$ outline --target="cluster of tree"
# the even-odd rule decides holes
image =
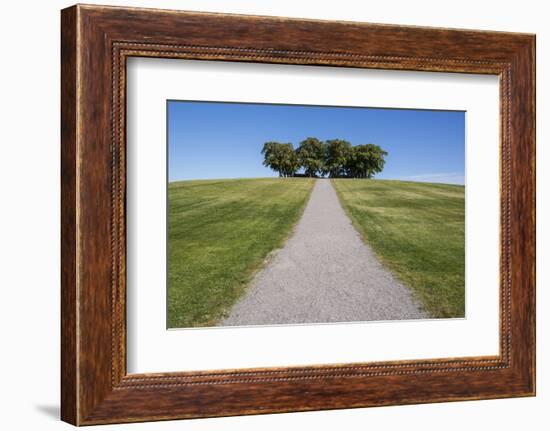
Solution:
[[[382,172],[385,162],[385,157],[388,153],[376,144],[365,144],[352,146],[350,142],[339,139],[328,140],[323,142],[316,138],[310,137],[300,143],[295,150],[292,143],[266,142],[263,147],[262,152],[264,156],[264,165],[279,173],[281,177],[295,176],[302,167],[305,175],[309,177],[323,177],[327,175],[332,178],[371,178],[377,173]]]

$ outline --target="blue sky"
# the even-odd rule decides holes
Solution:
[[[322,140],[338,138],[348,140],[353,145],[372,143],[379,145],[389,153],[384,170],[374,178],[464,184],[465,154],[465,113],[461,111],[444,111],[362,108],[207,102],[168,101],[168,121],[169,181],[196,179],[265,177],[278,176],[275,172],[263,166],[261,151],[263,144],[268,141],[292,142],[296,148],[300,141],[308,137],[316,137]]]

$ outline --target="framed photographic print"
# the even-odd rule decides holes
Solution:
[[[535,39],[534,35],[160,10],[78,5],[62,11],[62,410],[62,420],[81,425],[527,396],[535,395]]]

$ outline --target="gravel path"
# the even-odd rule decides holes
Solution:
[[[330,322],[412,319],[428,317],[421,311],[408,289],[395,279],[378,261],[371,250],[363,241],[342,208],[330,180],[317,180],[306,208],[291,237],[256,276],[244,296],[232,309],[228,317],[221,322],[221,326]]]

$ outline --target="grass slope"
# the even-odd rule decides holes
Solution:
[[[281,246],[302,214],[313,186],[314,180],[302,178],[276,178],[272,179],[257,179],[186,181],[169,183],[168,191],[168,327],[184,327],[207,326],[215,324],[243,293],[247,284],[271,251]]]
[[[465,312],[465,226],[465,209],[464,186],[395,181],[338,179],[333,182],[342,205],[361,234],[386,266],[407,285],[412,288],[427,310],[434,317],[463,317]]]

